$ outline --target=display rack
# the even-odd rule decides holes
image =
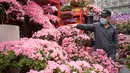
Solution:
[[[88,15],[87,9],[86,11],[82,11],[84,10],[81,8],[73,8],[72,10],[73,14],[73,18],[76,18],[76,23],[72,23],[75,24],[83,24],[83,19],[84,15],[86,18]],[[62,24],[60,25],[65,25],[62,19],[60,23]]]
[[[87,15],[83,12],[82,8],[74,8],[72,11],[74,12],[73,16],[74,18],[78,18],[80,19],[76,21],[76,23],[81,24],[83,23],[83,19],[82,21],[84,14],[85,16]],[[78,10],[78,11],[77,12],[77,10]]]
[[[60,13],[61,15],[60,8],[60,0],[49,0],[49,2],[56,4],[58,8],[58,16],[60,19]],[[61,26],[60,22],[58,22],[58,26]]]

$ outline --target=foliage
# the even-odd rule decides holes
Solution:
[[[126,65],[129,69],[130,71],[130,56],[128,56],[126,60]]]
[[[128,32],[130,28],[130,24],[116,24],[117,30],[122,33],[126,33],[124,34],[128,33]]]
[[[30,59],[23,55],[16,56],[16,54],[12,51],[8,51],[6,56],[6,54],[0,54],[0,65],[1,63],[0,68],[2,73],[6,73],[4,72],[10,68],[15,68],[13,69],[17,68],[21,68],[21,70],[29,69],[27,70],[28,72],[30,68],[31,69],[41,70],[45,68],[46,66],[46,60],[38,61],[40,60],[34,60]]]
[[[61,7],[61,11],[71,11],[72,7],[67,5]]]

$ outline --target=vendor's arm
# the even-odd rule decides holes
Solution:
[[[95,31],[95,27],[94,24],[80,24],[74,27],[78,28],[76,29],[81,29],[81,30],[94,32]]]

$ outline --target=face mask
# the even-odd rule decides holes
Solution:
[[[104,18],[100,18],[101,25],[102,24],[107,24],[107,19]]]

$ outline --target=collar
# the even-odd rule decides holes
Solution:
[[[108,22],[109,25],[108,28],[113,27],[111,26],[113,25]],[[103,24],[100,23],[100,26],[104,27]]]

